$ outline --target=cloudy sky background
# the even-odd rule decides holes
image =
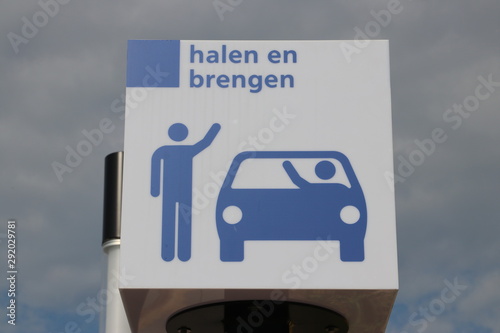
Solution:
[[[354,39],[358,31],[375,24],[373,13],[388,9],[395,0],[284,1],[232,0],[231,10],[219,16],[212,1],[183,0],[107,1],[61,1],[57,13],[48,17],[48,21],[15,48],[9,39],[14,34],[23,37],[23,22],[43,18],[41,4],[34,0],[4,1],[0,4],[0,222],[1,269],[5,271],[6,242],[5,227],[9,217],[18,220],[18,319],[16,328],[6,324],[6,279],[0,279],[1,307],[0,332],[64,332],[67,322],[74,322],[82,332],[97,332],[99,319],[76,314],[77,308],[96,295],[101,285],[102,258],[100,250],[104,156],[123,148],[123,120],[112,109],[113,101],[121,98],[125,88],[126,42],[133,39]],[[500,83],[500,2],[496,0],[446,0],[438,1],[400,0],[397,13],[369,38],[390,40],[395,167],[416,154],[416,140],[428,140],[437,127],[447,138],[409,174],[399,179],[396,188],[400,280],[400,291],[387,329],[388,333],[437,332],[500,332],[500,211],[498,207],[500,195],[500,85],[480,88],[480,78]],[[103,118],[111,119],[114,128],[71,173],[65,173],[61,182],[52,169],[52,162],[65,163],[67,145],[74,149],[84,137],[82,131],[96,129]],[[477,101],[476,90],[489,95],[462,116],[450,110],[455,105]],[[444,302],[442,292],[450,284],[461,285],[454,300]],[[455,119],[447,122],[446,115]]]

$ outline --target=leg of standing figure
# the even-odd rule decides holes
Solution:
[[[176,210],[175,208],[176,204],[173,198],[171,198],[164,196],[163,202],[162,219],[162,233],[161,256],[164,261],[170,261],[174,259],[175,255],[175,245],[176,217]]]
[[[178,219],[178,256],[181,261],[186,261],[190,259],[191,255],[191,249],[192,219],[191,221],[192,213],[191,198],[179,202],[178,213],[179,218]]]

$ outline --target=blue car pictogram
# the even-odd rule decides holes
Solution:
[[[300,240],[338,240],[340,244],[340,257],[342,261],[363,261],[365,256],[364,251],[364,240],[367,222],[367,210],[363,191],[348,159],[344,154],[334,151],[271,151],[267,152],[244,152],[237,155],[234,159],[219,194],[216,210],[216,220],[220,243],[220,261],[244,261],[244,241],[281,240],[285,241]]]

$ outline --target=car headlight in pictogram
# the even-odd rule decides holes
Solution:
[[[241,221],[243,215],[241,209],[238,207],[233,205],[225,208],[222,214],[222,216],[225,222],[229,224],[235,224]]]
[[[358,208],[354,206],[350,205],[343,207],[340,213],[340,216],[342,221],[347,224],[353,224],[359,221],[360,217],[360,212]]]

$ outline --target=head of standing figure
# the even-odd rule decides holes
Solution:
[[[171,125],[168,130],[168,134],[171,139],[178,142],[183,141],[188,135],[188,129],[184,124],[180,123],[176,123],[172,125]]]

